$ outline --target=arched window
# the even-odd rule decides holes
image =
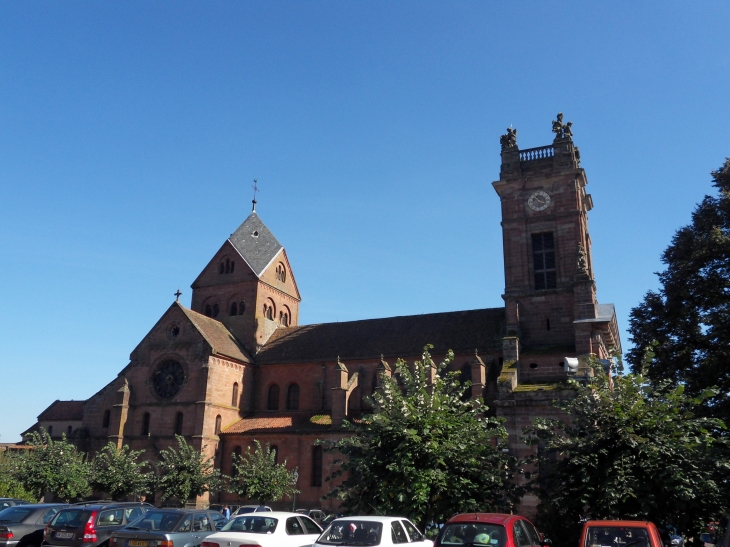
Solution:
[[[215,435],[220,435],[221,429],[221,420],[222,420],[220,415],[217,415],[215,421]]]
[[[277,266],[276,271],[276,279],[282,282],[286,282],[286,270],[285,266],[281,263],[280,262]]]
[[[51,436],[52,436],[53,431],[53,427],[54,426],[50,425],[47,430],[48,435]]]
[[[239,306],[239,312],[238,310],[239,315],[243,315],[245,308],[245,301],[240,301]]]
[[[312,452],[312,465],[311,486],[322,486],[322,472],[323,468],[322,455],[322,446],[317,445],[313,447]]]
[[[150,431],[150,415],[147,411],[143,416],[142,431],[142,435],[149,435]]]
[[[232,401],[231,405],[234,407],[238,407],[239,405],[239,386],[237,382],[233,384],[232,397]]]
[[[279,410],[279,386],[275,384],[270,386],[268,393],[267,410]]]
[[[264,305],[263,309],[265,318],[269,319],[270,320],[274,320],[275,316],[275,311],[273,303],[270,299],[267,303],[264,303]]]
[[[212,313],[212,317],[215,318],[218,316],[219,312],[219,306],[217,303],[213,305]]]
[[[230,260],[228,259],[226,259],[225,266],[225,273],[229,273],[230,271]]]
[[[279,451],[278,446],[274,445],[270,447],[270,453],[273,453],[273,458],[274,464],[278,464],[278,453]]]
[[[70,424],[67,429],[67,435],[71,435],[73,430],[73,428]]]
[[[282,316],[281,324],[286,327],[290,326],[289,325],[289,319],[288,314],[284,313]]]
[[[224,272],[225,267],[224,263],[221,263],[219,267],[219,274],[223,274]]]
[[[178,435],[182,435],[183,427],[183,413],[181,412],[177,412],[176,416],[175,425],[175,434]]]
[[[235,261],[231,261],[230,266],[230,272],[233,273],[234,271],[235,265]]]
[[[212,308],[210,305],[206,305],[204,314],[209,317],[213,316],[212,315]]]
[[[231,455],[231,459],[230,476],[234,478],[237,474],[237,470],[234,464],[239,462],[241,455],[242,450],[240,446],[236,446],[233,450]]]
[[[287,410],[299,410],[299,388],[298,384],[294,383],[289,386],[287,394]]]
[[[238,313],[238,306],[236,302],[232,302],[234,303],[231,303],[229,314],[231,316],[236,316]]]
[[[102,427],[104,428],[108,428],[110,424],[110,410],[108,409],[106,410],[105,410],[103,414]]]

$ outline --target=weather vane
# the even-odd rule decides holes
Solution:
[[[256,205],[257,201],[256,200],[256,195],[259,190],[257,186],[257,179],[254,179],[252,187],[254,190],[254,199],[252,200],[253,206],[252,212],[256,212]]]

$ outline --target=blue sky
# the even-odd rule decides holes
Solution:
[[[517,126],[522,149],[551,143],[550,122],[559,110],[571,121],[596,208],[589,214],[599,301],[616,303],[621,329],[627,328],[629,311],[655,286],[660,254],[703,196],[712,192],[709,173],[730,156],[730,5],[726,2],[433,2],[400,0],[396,2],[0,2],[0,281],[4,299],[0,311],[0,442],[13,442],[54,399],[87,399],[126,366],[131,351],[173,301],[178,286],[189,305],[190,283],[250,211],[252,178],[259,179],[259,214],[287,249],[302,296],[301,323],[309,323],[500,306],[504,284],[498,197],[490,185],[499,175],[499,137],[509,125]]]

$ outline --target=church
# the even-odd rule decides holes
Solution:
[[[155,461],[160,450],[174,444],[177,433],[214,460],[223,473],[230,474],[233,456],[245,452],[255,439],[276,449],[277,459],[298,470],[297,507],[335,509],[335,500],[320,500],[332,486],[324,480],[333,470],[334,455],[322,451],[316,440],[341,438],[343,420],[357,418],[368,411],[366,397],[378,389],[381,374],[391,374],[398,357],[410,362],[420,358],[424,345],[431,344],[437,362],[451,349],[456,356],[450,367],[472,382],[471,396],[484,398],[493,413],[506,419],[510,452],[519,457],[529,449],[520,442],[522,430],[536,416],[559,416],[554,400],[571,396],[566,379],[592,373],[584,363],[591,354],[608,366],[613,355],[622,352],[614,305],[597,303],[587,216],[593,203],[570,127],[559,118],[553,123],[554,141],[548,146],[519,150],[513,128],[501,138],[501,171],[493,186],[501,202],[505,283],[502,307],[309,325],[299,325],[301,295],[285,249],[257,213],[254,199],[253,211],[215,253],[193,282],[190,309],[175,300],[131,353],[129,362],[108,385],[85,401],[55,401],[28,432],[44,426],[55,437],[67,432],[82,450],[93,454],[109,442],[144,451],[144,457]],[[219,500],[232,502],[236,496],[221,493]],[[276,507],[289,508],[291,501],[284,500]],[[535,501],[525,500],[525,510]]]

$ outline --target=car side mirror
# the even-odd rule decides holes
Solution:
[[[541,547],[550,547],[552,546],[552,542],[551,539],[550,539],[546,537],[545,539],[544,537],[540,543]]]
[[[714,544],[714,539],[713,534],[707,533],[702,533],[700,538],[703,543]]]

